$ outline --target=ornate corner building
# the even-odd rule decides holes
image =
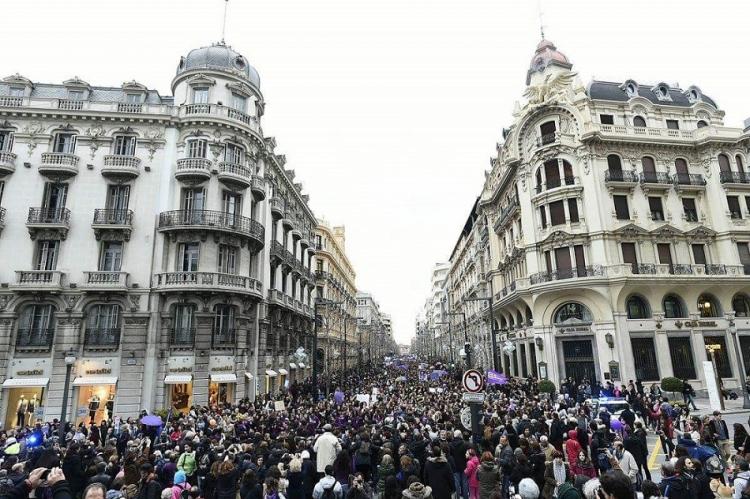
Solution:
[[[317,222],[293,170],[287,170],[285,157],[275,152],[275,139],[264,135],[261,125],[265,105],[257,72],[242,55],[223,44],[192,50],[179,61],[169,98],[132,80],[119,87],[96,87],[76,77],[60,84],[35,83],[17,74],[0,81],[0,344],[0,428],[34,415],[50,419],[61,414],[66,365],[72,364],[73,376],[69,417],[77,423],[116,414],[133,415],[143,408],[174,407],[181,411],[193,404],[219,403],[276,391],[292,380],[307,377],[311,366],[303,351],[310,352],[315,284],[311,261],[317,249],[313,235]]]
[[[528,71],[524,105],[516,104],[511,127],[504,129],[479,199],[453,253],[448,292],[454,295],[452,306],[477,302],[455,300],[467,294],[493,298],[492,325],[486,311],[475,311],[488,330],[478,338],[487,350],[492,334],[497,334],[499,366],[515,376],[545,376],[557,381],[567,377],[622,383],[637,379],[647,384],[668,376],[691,379],[696,388],[705,388],[703,361],[710,360],[709,348],[714,350],[717,369],[726,386],[738,386],[750,368],[750,225],[750,174],[746,170],[750,152],[750,129],[726,127],[716,102],[695,86],[684,89],[666,83],[646,84],[630,79],[620,82],[593,81],[584,87],[579,81],[568,58],[546,39],[537,48]]]

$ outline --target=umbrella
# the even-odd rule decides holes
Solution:
[[[149,416],[145,416],[141,419],[141,423],[147,426],[160,426],[164,425],[162,420],[159,416],[153,415],[147,415]]]

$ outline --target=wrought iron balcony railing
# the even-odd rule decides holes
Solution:
[[[93,348],[110,348],[115,349],[119,347],[121,331],[120,328],[87,328],[85,332],[84,347]]]
[[[19,328],[16,339],[16,348],[43,349],[51,349],[53,342],[55,330],[54,328],[48,328],[44,329],[36,328]]]

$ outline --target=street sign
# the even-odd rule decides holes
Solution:
[[[469,403],[480,403],[484,402],[485,397],[485,393],[476,393],[464,392],[462,399],[463,401]]]
[[[469,407],[464,407],[460,412],[460,420],[462,424],[466,430],[471,431],[472,427],[471,426],[471,412]]]
[[[474,369],[470,369],[464,372],[462,379],[463,386],[465,391],[471,393],[479,393],[483,389],[484,385],[484,381],[482,373],[479,371]]]

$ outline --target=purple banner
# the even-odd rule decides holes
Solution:
[[[488,370],[486,374],[487,385],[494,385],[492,384],[502,385],[506,384],[508,380],[504,373],[500,373],[494,370]]]
[[[447,374],[447,371],[441,370],[433,370],[429,377],[430,377],[430,380],[434,381]]]
[[[418,379],[421,381],[427,381],[428,379],[428,373],[424,371],[419,371],[418,375]]]

